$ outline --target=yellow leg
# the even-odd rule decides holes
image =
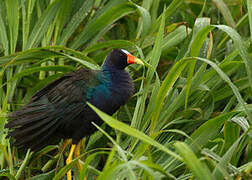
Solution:
[[[79,141],[76,147],[75,152],[75,154],[74,152],[76,159],[79,155],[80,157],[81,152],[80,154],[81,149],[82,141]],[[82,167],[79,160],[78,159],[77,165],[79,170],[81,170],[81,166]]]
[[[75,144],[71,146],[71,149],[68,157],[66,161],[66,163],[67,165],[72,162],[72,158],[76,145]],[[70,169],[67,173],[67,180],[71,180],[72,178],[71,179],[72,174],[71,176],[71,171]]]

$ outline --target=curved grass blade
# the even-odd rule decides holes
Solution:
[[[5,173],[0,173],[0,177],[8,177],[9,179],[10,180],[17,180],[14,176],[9,173],[3,172]]]
[[[177,150],[182,157],[186,165],[190,168],[194,175],[195,175],[196,179],[203,180],[212,180],[213,178],[208,167],[205,164],[201,162],[200,161],[193,152],[185,143],[181,142],[176,142],[174,145],[176,150]]]
[[[22,42],[23,40],[22,45],[22,50],[26,50],[25,49],[27,42],[30,31],[31,20],[32,16],[32,12],[33,12],[36,1],[37,0],[30,0],[26,1],[22,1],[21,7],[22,11]],[[26,6],[26,2],[27,4],[27,9]]]
[[[206,28],[205,30],[204,27],[208,27],[208,26],[210,23],[210,19],[208,18],[198,18],[195,23],[193,31],[193,39],[192,44],[190,50],[190,56],[194,57],[199,56],[200,50],[201,49],[203,44],[206,40],[207,34],[208,36],[209,30]],[[185,110],[187,110],[188,99],[189,97],[192,81],[193,76],[196,64],[196,61],[189,63],[189,65],[188,74],[186,88],[185,106]]]
[[[59,38],[58,38],[64,26],[67,22],[66,23],[67,17],[69,17],[72,5],[72,0],[61,0],[61,5],[58,12],[56,16],[55,22],[54,39],[53,43],[56,44],[56,43]],[[85,14],[85,12],[81,12],[84,14]],[[87,1],[85,2],[89,2],[91,1]]]
[[[54,71],[69,72],[75,70],[75,68],[71,66],[67,66],[55,65],[53,66],[45,66],[28,68],[19,73],[15,74],[8,82],[5,83],[7,83],[11,82],[19,78],[23,78],[21,77],[26,76],[36,72],[43,71]]]
[[[235,21],[234,21],[230,11],[227,6],[223,0],[213,0],[214,5],[215,4],[222,14],[227,24],[232,27],[235,27]]]
[[[64,30],[62,34],[60,39],[58,40],[57,44],[65,45],[67,42],[67,41],[75,31],[78,27],[79,25],[87,15],[87,13],[90,9],[91,8],[93,3],[94,3],[94,0],[85,0],[80,8],[74,15],[70,21],[67,25],[67,26]]]
[[[48,58],[57,56],[60,55],[56,52],[46,50],[30,49],[31,50],[24,51],[7,56],[0,57],[0,66],[4,66],[15,65],[19,64],[32,62],[44,59],[48,59]]]
[[[64,56],[68,57],[68,58],[80,63],[81,64],[91,69],[98,70],[102,69],[97,65],[84,60],[80,59],[76,57],[71,56],[67,54],[64,54]]]
[[[187,143],[191,142],[190,144],[190,148],[197,154],[199,151],[199,147],[204,147],[209,141],[210,140],[217,136],[224,123],[228,120],[229,120],[238,112],[230,112],[228,113],[222,114],[216,117],[209,120],[203,124],[195,131],[193,133],[191,136],[191,138],[186,140]]]
[[[216,166],[213,172],[214,177],[217,179],[223,179],[223,175],[225,175],[229,177],[230,180],[230,176],[228,172],[227,173],[227,168],[229,163],[231,160],[232,156],[237,148],[238,145],[240,141],[243,136],[244,135],[240,136],[240,138],[235,141],[235,142],[228,150],[223,156],[220,161]],[[225,178],[226,180],[226,177]]]
[[[49,27],[54,19],[57,12],[60,7],[60,0],[56,0],[52,3],[50,4],[40,17],[32,30],[27,42],[26,47],[23,49],[29,49],[33,47],[37,47],[41,41],[43,37],[48,30]]]
[[[168,74],[165,78],[158,92],[155,103],[154,108],[154,110],[152,114],[152,121],[157,123],[162,107],[163,101],[164,101],[166,96],[171,89],[173,85],[178,78],[183,69],[185,68],[188,63],[188,61],[184,60],[180,60],[174,65]],[[191,60],[193,59],[189,59],[187,60]]]
[[[16,179],[19,179],[21,175],[22,172],[26,166],[26,165],[28,162],[33,153],[32,151],[31,153],[29,148],[28,151],[26,153],[25,159],[23,161],[15,176]]]
[[[142,24],[141,28],[138,30],[141,30],[137,33],[142,35],[141,36],[142,39],[145,38],[148,33],[149,29],[151,25],[151,17],[148,11],[143,7],[139,6],[136,4],[134,4],[137,8],[138,13],[141,15],[141,19],[140,23]],[[138,36],[137,37],[138,39]]]
[[[183,3],[183,1],[179,0],[173,0],[166,9],[165,12],[165,19],[169,18]],[[162,15],[161,15],[154,21],[156,22],[153,22],[151,27],[150,28],[150,33],[152,33],[156,31],[156,29],[158,29],[161,23]]]
[[[136,177],[131,166],[128,165],[128,160],[124,150],[120,147],[118,143],[116,143],[116,141],[108,134],[98,126],[94,123],[91,123],[100,131],[113,143],[116,148],[118,152],[118,153],[122,159],[123,162],[127,162],[124,164],[126,164],[126,168],[128,169],[129,173],[130,180],[131,179],[136,179]]]
[[[135,8],[136,7],[131,4],[127,3],[126,4],[118,5],[110,9],[102,14],[92,23],[87,25],[83,31],[78,35],[76,37],[70,45],[71,48],[76,49],[86,43],[94,37],[97,33],[111,24],[122,17],[130,13],[134,12]]]
[[[162,50],[162,43],[164,34],[165,20],[165,10],[164,8],[162,15],[161,23],[159,29],[156,40],[155,39],[155,44],[150,56],[150,62],[149,62],[153,68],[154,69],[148,69],[146,77],[147,79],[147,86],[146,86],[148,89],[152,80],[157,67],[161,56]],[[151,119],[150,130],[150,134],[154,133],[155,128],[157,121],[158,120],[153,118]],[[154,108],[154,112],[158,110]]]
[[[129,135],[137,138],[165,152],[170,155],[179,160],[181,160],[181,158],[176,154],[150,137],[143,133],[117,120],[103,112],[98,109],[94,106],[89,103],[88,104],[101,118],[103,120],[110,126]]]
[[[91,46],[90,46],[85,49],[84,49],[83,53],[86,54],[105,48],[114,48],[129,47],[133,47],[136,45],[132,42],[127,40],[111,40],[104,42],[100,42]]]
[[[164,80],[159,90],[155,104],[155,111],[153,111],[152,121],[158,122],[157,121],[158,119],[161,111],[163,102],[167,94],[177,79],[179,75],[185,67],[187,63],[196,59],[207,63],[207,64],[211,65],[224,81],[226,81],[231,88],[236,97],[238,101],[244,108],[246,113],[250,120],[252,118],[251,114],[247,109],[245,105],[245,103],[238,89],[232,82],[228,76],[214,63],[208,60],[203,58],[196,57],[194,58],[186,58],[182,59],[175,64],[172,68],[169,73]]]
[[[223,25],[214,25],[214,27],[216,27],[221,30],[225,32],[231,37],[234,42],[234,44],[236,48],[239,52],[239,53],[243,60],[247,71],[249,82],[249,83],[252,89],[252,62],[250,57],[248,53],[248,50],[244,42],[241,37],[235,30],[230,27]],[[252,117],[251,115],[250,122],[252,125]]]
[[[79,179],[85,179],[86,173],[87,175],[88,166],[94,159],[97,155],[108,154],[108,152],[104,151],[98,151],[100,152],[96,152],[88,156],[85,160],[85,162],[82,166],[81,171],[79,177]]]

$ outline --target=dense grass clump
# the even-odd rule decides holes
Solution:
[[[244,1],[234,0],[134,0],[16,0],[1,0],[0,5],[0,149],[0,176],[5,176],[11,179],[61,179],[72,168],[75,179],[157,179],[252,179],[252,55],[252,4],[251,0]],[[107,115],[90,105],[105,122],[101,127],[96,126],[98,130],[95,134],[83,140],[81,155],[66,167],[65,162],[70,146],[62,143],[48,146],[38,152],[25,151],[11,146],[11,140],[5,138],[7,131],[4,127],[8,113],[16,110],[29,101],[32,94],[65,73],[75,70],[82,66],[93,69],[99,69],[105,57],[114,48],[124,48],[145,61],[146,67],[133,66],[127,69],[135,79],[136,92],[133,98],[112,117]],[[76,161],[81,163],[82,167],[78,169]]]

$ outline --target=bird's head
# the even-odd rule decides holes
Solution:
[[[132,55],[127,51],[123,49],[116,49],[109,53],[109,55],[107,57],[104,65],[106,66],[113,67],[119,69],[123,69],[127,66],[131,64],[139,64],[144,65],[144,63],[139,59]]]

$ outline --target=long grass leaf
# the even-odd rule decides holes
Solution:
[[[163,151],[177,159],[180,160],[181,158],[176,154],[167,148],[151,138],[143,133],[117,120],[103,112],[98,109],[94,106],[89,103],[88,104],[108,125],[129,135],[137,138]]]
[[[235,112],[229,112],[216,117],[209,120],[203,124],[196,130],[195,130],[191,136],[191,137],[193,140],[193,141],[190,145],[191,148],[194,152],[195,153],[199,152],[199,147],[204,147],[209,141],[210,140],[214,138],[218,135],[219,131],[223,125],[226,121],[231,119],[235,114],[238,114]],[[185,142],[191,142],[191,139],[189,139]]]
[[[78,35],[70,45],[71,48],[76,49],[83,45],[84,44],[92,38],[100,31],[108,26],[112,23],[124,16],[128,14],[133,12],[135,10],[135,6],[134,6],[131,4],[123,4],[114,7],[110,9],[103,14],[98,17],[95,22],[86,26],[84,30]]]
[[[76,69],[71,66],[65,66],[56,65],[52,66],[36,67],[28,68],[19,73],[17,73],[6,83],[8,83],[24,76],[26,76],[33,73],[43,71],[54,71],[69,72],[74,70]]]
[[[57,13],[60,6],[59,0],[56,0],[48,6],[39,19],[32,30],[27,42],[26,47],[25,49],[29,49],[33,47],[37,47],[41,41],[43,37],[44,36],[55,17],[56,13]]]
[[[61,37],[59,39],[57,44],[60,44],[65,45],[72,34],[75,32],[79,25],[87,15],[87,13],[90,9],[92,5],[94,2],[94,0],[85,0],[87,1],[83,1],[83,3],[79,10],[73,15],[71,19],[62,33]]]
[[[196,179],[203,180],[212,180],[213,178],[208,167],[203,163],[201,162],[200,161],[193,152],[185,143],[181,142],[176,142],[174,145],[176,149],[182,157],[185,163],[192,171],[196,178]]]
[[[165,20],[165,8],[162,15],[162,17],[160,27],[158,32],[157,37],[155,41],[155,44],[151,54],[150,64],[152,65],[154,69],[154,70],[148,69],[146,77],[147,77],[148,83],[147,85],[149,85],[152,79],[154,74],[154,72],[155,69],[156,70],[158,63],[159,62],[162,50],[161,46],[162,44],[164,34]],[[151,120],[150,130],[150,134],[154,133],[155,127],[157,122],[157,118],[153,118]],[[157,111],[160,111],[154,107],[153,115],[154,113],[155,115]],[[154,117],[154,115],[152,116]],[[148,86],[147,87],[148,89]]]
[[[140,34],[141,34],[141,38],[144,39],[147,34],[151,25],[151,17],[148,11],[143,7],[139,6],[136,4],[134,4],[137,8],[138,11],[141,16],[141,21],[140,23],[142,24],[140,29],[138,30],[141,30],[137,33]],[[137,37],[138,39],[138,36]]]
[[[222,14],[225,20],[229,26],[234,27],[235,27],[235,22],[232,17],[231,13],[227,6],[223,0],[213,0],[213,1]]]
[[[230,177],[228,172],[227,171],[227,167],[229,163],[230,162],[233,155],[240,141],[243,136],[240,137],[240,138],[235,141],[235,142],[223,156],[220,161],[216,166],[213,172],[214,177],[217,179],[223,179],[223,175],[225,174]],[[222,172],[224,171],[225,173]]]
[[[195,56],[199,56],[200,50],[202,47],[202,46],[206,39],[207,35],[210,32],[207,30],[202,31],[204,32],[198,32],[202,30],[207,26],[210,25],[210,19],[208,18],[198,18],[195,23],[194,25],[191,49],[190,54],[190,56],[194,57]],[[192,81],[193,76],[196,64],[196,61],[189,63],[188,72],[187,83],[186,85],[187,87],[185,101],[185,110],[187,110],[188,99],[190,92]]]
[[[166,9],[165,12],[165,19],[170,18],[168,17],[172,16],[173,13],[182,5],[183,1],[179,0],[173,0]],[[159,27],[161,23],[162,15],[160,15],[155,21],[150,28],[150,32],[155,32]]]
[[[172,68],[168,74],[165,78],[158,92],[155,103],[154,108],[155,109],[153,112],[152,117],[152,121],[157,123],[162,107],[162,104],[166,96],[171,89],[173,85],[178,78],[183,69],[186,67],[187,63],[186,61],[178,61]]]
[[[252,62],[248,53],[248,50],[244,42],[239,34],[233,29],[227,26],[223,25],[217,25],[215,26],[214,26],[225,32],[233,39],[234,43],[235,46],[243,60],[247,71],[249,82],[249,83],[252,89]],[[250,118],[250,122],[252,125],[252,117],[248,117]]]
[[[60,36],[60,32],[61,32],[64,26],[67,22],[66,21],[70,14],[70,13],[72,6],[72,0],[62,0],[61,2],[61,6],[58,12],[57,16],[55,20],[56,21],[55,24],[54,39],[54,43],[55,45],[57,41],[59,36]],[[84,13],[86,12],[81,12]],[[89,0],[88,2],[90,2]]]
[[[5,24],[2,17],[1,12],[0,14],[0,42],[3,46],[4,50],[4,54],[7,55],[9,54],[9,41],[7,35]]]
[[[252,42],[252,1],[250,0],[247,1],[248,15],[249,20],[250,34],[250,38]]]
[[[19,1],[13,0],[6,0],[6,6],[8,21],[9,26],[10,44],[10,53],[14,53],[16,48],[17,40],[18,36],[19,20]]]
[[[239,92],[238,88],[234,85],[230,79],[216,64],[206,59],[202,58],[195,58],[197,59],[207,63],[212,66],[220,76],[222,79],[223,80],[228,83],[228,84],[231,88],[238,101],[245,110],[246,115],[247,115],[250,122],[252,125],[252,117],[251,112],[249,112],[241,95]]]
[[[84,49],[83,53],[86,54],[105,48],[116,48],[129,47],[133,47],[135,45],[134,42],[133,42],[126,40],[109,40],[111,41],[100,42],[91,46],[90,46],[85,49]]]

